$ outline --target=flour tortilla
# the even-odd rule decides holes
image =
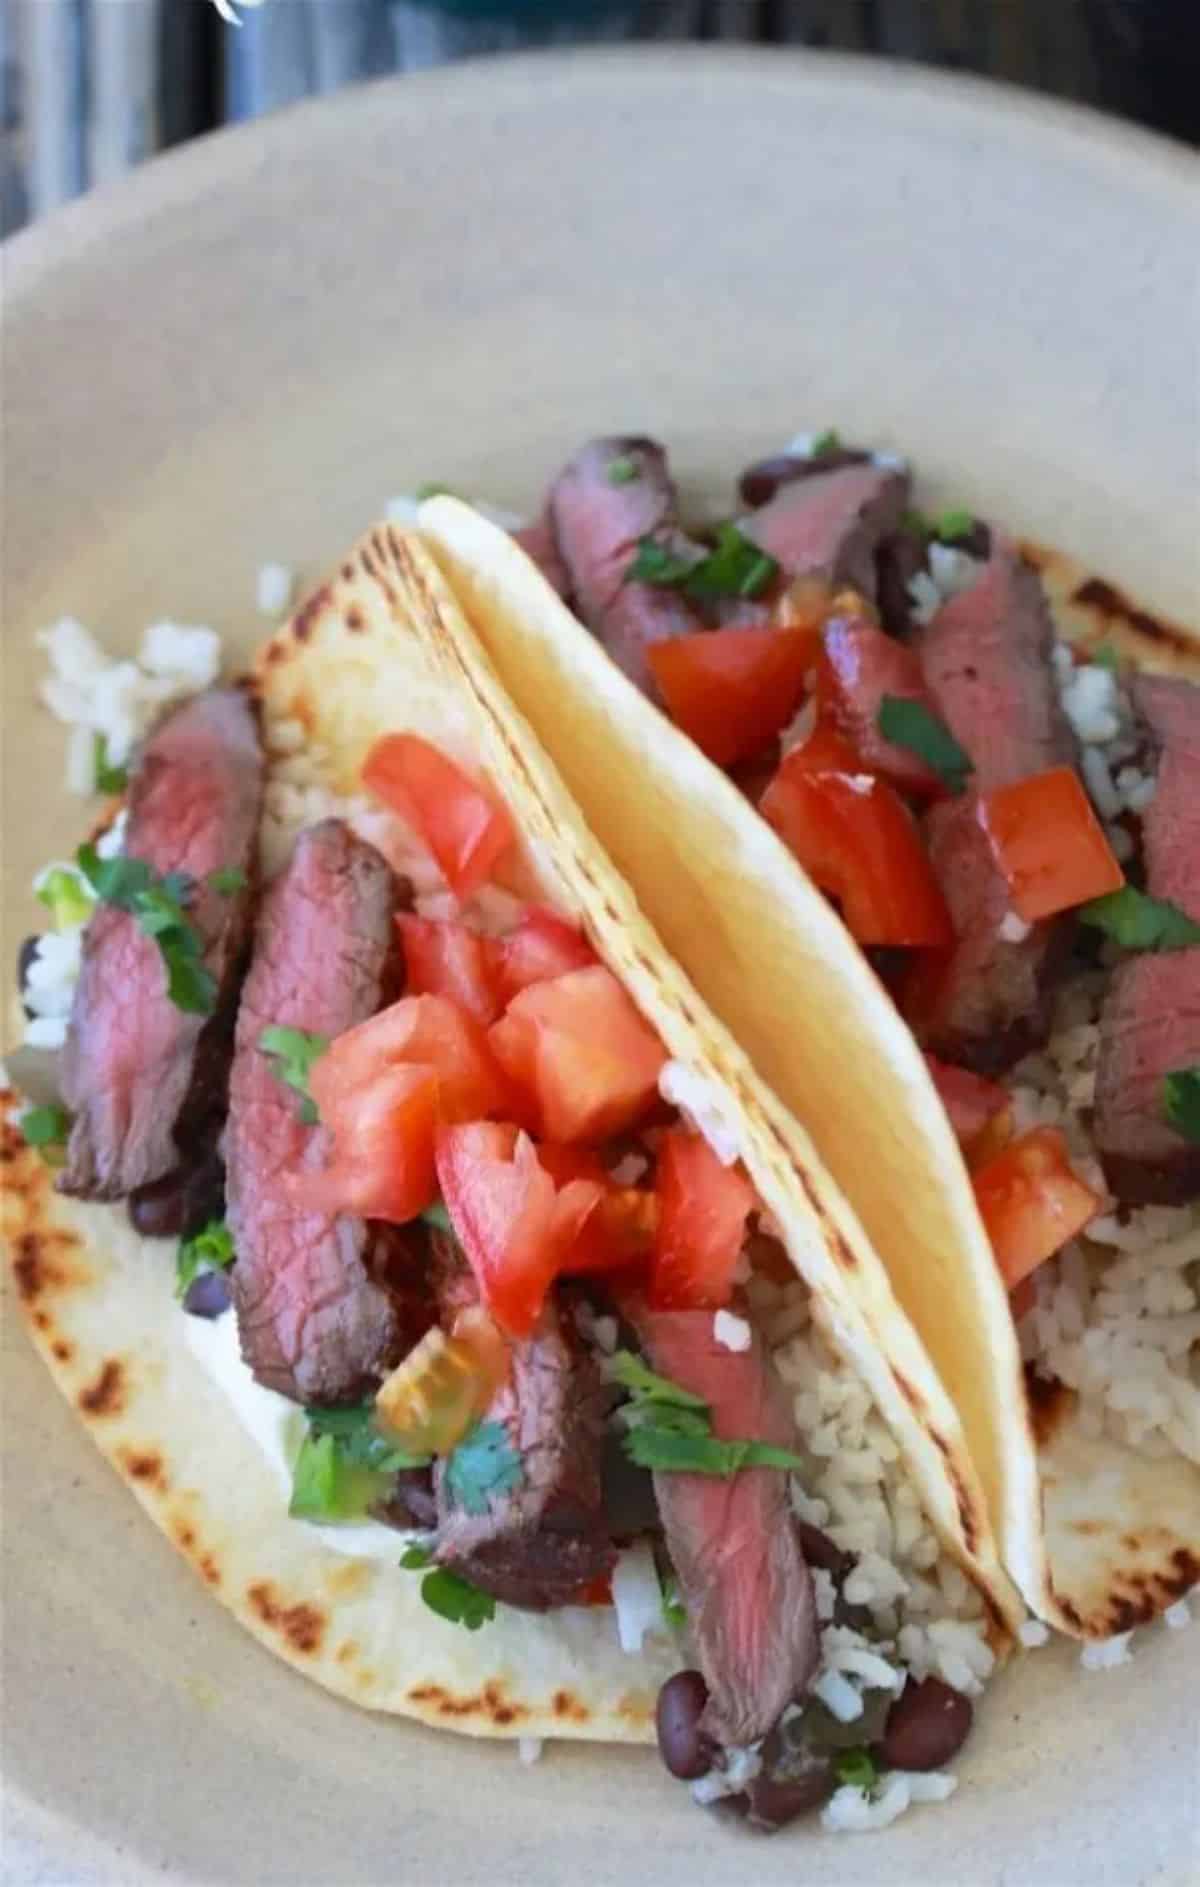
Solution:
[[[104,1454],[221,1601],[272,1650],[332,1691],[362,1705],[472,1734],[652,1741],[656,1690],[680,1662],[671,1646],[623,1654],[611,1610],[570,1608],[539,1617],[500,1606],[493,1622],[474,1634],[434,1616],[420,1600],[420,1574],[332,1552],[315,1529],[288,1517],[274,1474],[186,1345],[187,1320],[174,1297],[173,1245],[136,1236],[122,1207],[83,1205],[55,1194],[49,1169],[10,1124],[19,1100],[4,1094],[5,1229],[18,1290],[37,1348]],[[561,779],[509,699],[431,559],[416,540],[387,525],[370,534],[264,650],[255,668],[268,752],[280,721],[303,723],[311,781],[338,794],[357,795],[362,758],[381,733],[420,731],[465,765],[485,772],[511,808],[521,844],[515,885],[578,920],[677,1060],[712,1083],[764,1206],[775,1216],[795,1266],[813,1290],[822,1331],[867,1385],[905,1453],[933,1525],[988,1602],[994,1648],[1004,1651],[1023,1609],[999,1563],[982,1492],[956,1414],[862,1230],[807,1139],[671,959],[589,831]]]
[[[451,497],[423,504],[419,524],[513,703],[529,720],[603,848],[631,883],[665,946],[749,1055],[761,1077],[804,1125],[826,1170],[846,1194],[960,1416],[1010,1570],[1031,1608],[1061,1629],[1079,1637],[1106,1637],[1160,1611],[1200,1578],[1200,1471],[1180,1459],[1152,1462],[1114,1443],[1086,1441],[1065,1396],[1034,1433],[1012,1317],[959,1148],[916,1041],[834,910],[743,796],[618,670],[510,538]],[[1200,645],[1187,633],[1148,614],[1056,552],[1025,546],[1041,572],[1060,633],[1087,647],[1107,642],[1143,667],[1200,675]]]

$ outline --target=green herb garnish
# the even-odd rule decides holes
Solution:
[[[809,458],[819,458],[841,450],[842,442],[837,429],[829,428],[821,433],[811,444]]]
[[[521,1484],[525,1476],[520,1457],[502,1423],[493,1421],[479,1422],[448,1455],[445,1470],[445,1486],[452,1500],[469,1514],[477,1516],[487,1512],[491,1496],[510,1491]]]
[[[648,537],[641,538],[624,580],[644,582],[655,587],[677,588],[694,601],[711,601],[729,597],[756,598],[772,583],[780,566],[730,522],[717,526],[715,547],[704,556],[682,555]]]
[[[449,486],[439,481],[429,481],[418,484],[415,495],[418,501],[422,502],[440,496],[459,497],[459,493]]]
[[[632,1353],[623,1349],[612,1358],[611,1376],[630,1391],[630,1402],[623,1411],[628,1428],[624,1443],[625,1451],[634,1464],[655,1470],[703,1473],[730,1477],[744,1467],[769,1466],[798,1471],[805,1465],[797,1454],[758,1440],[720,1439],[712,1434],[711,1408],[702,1398],[652,1371]]]
[[[1169,900],[1156,899],[1130,885],[1126,886],[1083,904],[1078,913],[1083,922],[1100,930],[1122,949],[1131,952],[1168,952],[1200,945],[1200,925]]]
[[[41,1149],[49,1149],[64,1146],[69,1135],[71,1123],[70,1117],[65,1108],[55,1105],[44,1105],[27,1109],[20,1117],[17,1124],[24,1139],[29,1146]]]
[[[176,1296],[182,1298],[195,1278],[202,1273],[227,1268],[233,1261],[235,1254],[232,1236],[223,1220],[210,1220],[198,1234],[179,1242],[176,1260]]]
[[[220,869],[209,874],[206,882],[209,888],[220,895],[232,896],[244,888],[247,882],[246,874],[236,866]]]
[[[444,1568],[438,1568],[427,1573],[421,1584],[422,1601],[434,1612],[451,1622],[460,1624],[470,1631],[477,1631],[495,1616],[495,1600],[456,1574]],[[430,1565],[431,1555],[428,1549],[415,1544],[405,1551],[399,1563],[405,1569],[421,1569]]]
[[[959,508],[946,510],[938,515],[934,523],[933,534],[939,541],[950,543],[960,541],[970,536],[974,530],[976,521],[973,513],[964,509]]]
[[[147,862],[123,854],[103,860],[93,844],[84,844],[76,852],[76,863],[98,898],[131,914],[141,930],[155,941],[167,971],[167,994],[175,1006],[188,1013],[207,1014],[215,1007],[217,981],[203,963],[201,938],[184,907],[193,883],[184,872],[170,872],[159,876]]]
[[[679,1582],[673,1574],[661,1580],[662,1610],[664,1619],[668,1625],[675,1629],[683,1629],[687,1623],[687,1610],[680,1595]]]
[[[880,1777],[880,1771],[869,1750],[863,1747],[840,1750],[834,1758],[834,1767],[839,1783],[860,1789],[869,1793],[876,1787]]]
[[[422,1220],[431,1226],[443,1232],[453,1234],[453,1226],[447,1209],[441,1201],[437,1201],[421,1213]]]
[[[277,1077],[301,1096],[300,1119],[307,1124],[315,1124],[319,1118],[318,1110],[309,1090],[309,1077],[312,1066],[329,1047],[329,1037],[287,1026],[271,1025],[260,1034],[259,1047],[263,1052],[276,1059]]]
[[[93,768],[94,788],[96,792],[109,795],[116,795],[124,791],[128,784],[128,771],[126,767],[113,765],[109,762],[107,738],[102,733],[95,733],[93,743]]]
[[[668,1405],[708,1412],[708,1404],[700,1397],[653,1371],[632,1351],[623,1348],[613,1355],[608,1372],[613,1379],[630,1392],[631,1401],[635,1406]]]
[[[95,900],[90,889],[77,872],[67,867],[54,867],[46,872],[37,888],[35,895],[51,914],[55,929],[61,931],[76,927],[87,921],[94,907]]]
[[[1119,669],[1119,655],[1115,648],[1109,643],[1103,643],[1087,653],[1088,662],[1114,673]]]
[[[905,533],[923,540],[932,535],[934,528],[928,517],[917,508],[909,508],[902,516],[900,527]]]
[[[401,1469],[426,1465],[429,1459],[395,1448],[374,1428],[374,1405],[370,1403],[343,1408],[310,1408],[306,1411],[309,1427],[293,1470],[293,1490],[288,1512],[296,1516],[321,1521],[339,1522],[363,1517],[377,1500],[385,1495],[388,1477]]]
[[[954,795],[960,795],[973,768],[969,757],[940,718],[918,700],[885,695],[878,710],[876,727],[884,738],[914,753],[932,769]]]
[[[621,456],[612,460],[607,470],[607,479],[612,486],[623,486],[638,480],[640,476],[639,466],[633,458],[626,456]]]
[[[1200,1064],[1168,1073],[1163,1082],[1163,1113],[1168,1124],[1189,1141],[1200,1144]]]
[[[397,1447],[378,1431],[374,1424],[375,1408],[373,1402],[341,1407],[311,1407],[306,1410],[311,1432],[317,1436],[331,1436],[338,1444],[346,1461],[351,1465],[367,1468],[379,1473],[390,1473],[409,1468],[428,1465],[430,1454],[416,1454]]]

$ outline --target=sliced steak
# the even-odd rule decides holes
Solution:
[[[625,581],[640,540],[647,537],[683,555],[694,549],[697,561],[703,553],[686,538],[679,527],[676,490],[669,473],[665,451],[651,440],[631,436],[593,440],[574,456],[553,483],[548,509],[558,547],[579,616],[636,686],[654,698],[658,695],[644,652],[650,644],[703,627],[700,618],[674,590]]]
[[[1131,957],[1117,966],[1103,1006],[1097,1083],[1095,1134],[1107,1181],[1119,1199],[1129,1203],[1181,1204],[1200,1195],[1200,1146],[1177,1133],[1163,1117],[1164,1080],[1172,1072],[1200,1065],[1200,951],[1200,947],[1177,952]],[[1200,921],[1200,687],[1178,678],[1143,676],[1131,683],[1134,703],[1158,750],[1157,790],[1143,817],[1143,847],[1148,892],[1180,906],[1193,920]]]
[[[849,584],[873,601],[877,590],[875,555],[883,539],[898,530],[909,500],[910,482],[908,472],[867,461],[824,472],[784,485],[768,503],[742,520],[743,531],[779,562],[787,578],[809,577],[834,586]]]
[[[783,486],[832,471],[871,462],[871,455],[866,449],[838,446],[829,447],[819,453],[786,452],[755,462],[741,474],[738,483],[739,496],[746,506],[753,508],[764,506],[772,500]]]
[[[98,905],[85,931],[82,966],[61,1066],[62,1095],[74,1118],[60,1190],[86,1198],[117,1199],[164,1178],[194,1156],[207,1157],[224,1104],[237,990],[250,920],[255,847],[263,790],[263,758],[254,709],[243,692],[214,688],[173,710],[156,726],[140,755],[131,786],[125,852],[161,873],[184,872],[196,886],[186,908],[202,942],[204,964],[218,984],[215,1008],[209,1016],[187,1013],[170,1001],[163,958],[155,940],[140,930],[134,916],[112,905]],[[232,867],[245,875],[244,888],[230,895],[214,891],[207,882],[211,874]]]
[[[302,1121],[299,1097],[282,1082],[258,1044],[264,1029],[277,1024],[332,1038],[375,1013],[389,992],[397,885],[383,857],[339,820],[329,819],[302,833],[291,860],[267,892],[256,928],[253,959],[239,1008],[226,1135],[227,1213],[237,1255],[234,1282],[242,1354],[260,1382],[300,1402],[329,1404],[359,1396],[395,1360],[404,1340],[395,1302],[373,1276],[374,1236],[364,1221],[294,1208],[281,1183],[290,1172],[323,1166],[331,1139],[325,1128]],[[383,1254],[392,1249],[379,1233]]]
[[[512,533],[515,542],[538,567],[546,581],[564,598],[570,597],[570,577],[559,551],[552,522],[548,514],[543,514],[531,524]]]
[[[709,1694],[700,1728],[725,1748],[755,1743],[774,1727],[785,1707],[804,1694],[818,1669],[819,1645],[813,1586],[792,1517],[786,1472],[772,1468],[743,1469],[729,1479],[681,1472],[656,1472],[654,1485],[667,1546],[687,1609],[691,1639]],[[712,1311],[655,1311],[627,1304],[652,1368],[708,1402],[718,1438],[756,1438],[789,1448],[796,1443],[786,1399],[757,1335],[749,1349],[736,1353],[715,1342]]]
[[[1074,926],[1070,916],[1034,924],[1027,935],[1014,935],[1007,889],[977,817],[978,794],[1075,761],[1075,743],[1059,704],[1052,669],[1053,626],[1038,577],[1010,541],[994,533],[989,558],[974,586],[947,601],[914,640],[923,673],[937,710],[973,763],[972,790],[955,800],[934,806],[924,820],[933,865],[946,895],[957,940],[914,1024],[924,1043],[946,1059],[985,1073],[1000,1072],[1047,1038],[1055,983],[1066,966]]]
[[[824,660],[832,680],[831,711],[836,724],[851,742],[869,770],[882,772],[905,791],[927,798],[942,791],[942,779],[916,752],[885,738],[879,727],[879,714],[885,698],[915,702],[934,711],[915,653],[886,633],[864,614],[847,612],[828,619],[823,632]]]
[[[601,1478],[604,1414],[609,1392],[551,1298],[532,1335],[512,1345],[511,1379],[492,1401],[484,1419],[503,1426],[521,1463],[522,1478],[517,1487],[491,1495],[483,1512],[471,1513],[454,1501],[441,1463],[434,1472],[439,1524],[436,1558],[502,1602],[539,1612],[576,1600],[585,1586],[612,1571],[617,1554],[608,1532]],[[473,1276],[450,1242],[443,1240],[435,1271],[443,1325],[448,1327],[457,1311],[478,1301]]]

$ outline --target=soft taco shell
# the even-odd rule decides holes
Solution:
[[[222,1602],[270,1648],[334,1692],[361,1704],[469,1733],[652,1741],[656,1689],[679,1661],[668,1649],[634,1659],[620,1651],[611,1611],[574,1608],[539,1617],[501,1607],[488,1627],[472,1635],[427,1611],[412,1572],[331,1552],[315,1530],[289,1518],[274,1474],[185,1344],[185,1318],[174,1298],[171,1244],[138,1239],[120,1208],[82,1205],[55,1195],[46,1166],[6,1122],[4,1227],[18,1289],[37,1348],[104,1454]],[[911,1466],[923,1503],[949,1551],[986,1596],[1000,1650],[1023,1612],[999,1561],[982,1491],[955,1412],[861,1228],[800,1127],[757,1078],[744,1054],[664,950],[498,680],[432,561],[416,541],[385,525],[368,536],[264,650],[256,670],[268,747],[278,722],[300,720],[307,732],[307,784],[354,796],[364,755],[380,733],[419,730],[466,764],[484,768],[511,807],[522,842],[523,886],[577,919],[678,1060],[712,1082],[764,1205],[778,1221],[794,1264],[813,1290],[824,1333],[868,1386]]]
[[[846,1193],[958,1411],[1012,1572],[1032,1608],[1079,1637],[1106,1637],[1156,1612],[1200,1578],[1200,1471],[1182,1461],[1154,1463],[1111,1444],[1088,1444],[1076,1430],[1067,1398],[1033,1430],[1013,1321],[960,1152],[915,1039],[831,906],[744,797],[618,670],[510,538],[453,498],[437,498],[421,506],[420,525],[514,704],[529,719],[604,849],[633,886],[664,943],[814,1142],[824,1166]],[[1180,672],[1200,673],[1200,654],[1184,632],[1153,619],[1063,557],[1034,549],[1061,632],[1088,645],[1111,641],[1130,659]]]

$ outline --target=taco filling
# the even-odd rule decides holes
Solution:
[[[552,483],[546,506],[566,598],[619,666],[737,784],[836,907],[917,1037],[964,1154],[1019,1331],[1039,1427],[1071,1405],[1084,1438],[1108,1437],[1146,1456],[1200,1462],[1200,688],[1181,674],[1134,673],[1106,646],[1081,651],[1058,639],[1037,570],[1004,532],[964,510],[927,518],[912,509],[908,467],[893,455],[850,447],[828,432],[742,473],[738,515],[713,529],[686,530],[663,448],[642,437],[598,439],[581,448]],[[1127,1595],[1107,1617],[1113,1631],[1159,1611],[1200,1575],[1200,1559],[1185,1547],[1162,1589]]]
[[[94,844],[42,877],[57,928],[24,955],[27,997],[66,938],[75,971],[56,986],[57,1094],[21,1114],[26,1137],[61,1165],[61,1192],[122,1204],[143,1233],[178,1238],[178,1315],[239,1419],[275,1447],[293,1526],[408,1569],[437,1628],[486,1633],[509,1608],[542,1616],[604,1610],[631,1661],[657,1646],[657,1743],[670,1774],[768,1831],[817,1808],[831,1829],[882,1827],[914,1802],[940,1799],[1005,1635],[995,1610],[940,1544],[899,1446],[788,1254],[785,1230],[762,1203],[745,1165],[738,1105],[720,1083],[676,1058],[589,935],[521,872],[512,804],[460,751],[405,731],[374,740],[352,781],[326,786],[302,722],[278,713],[268,685],[261,733],[250,693],[210,688],[166,712],[133,754],[127,804]],[[839,504],[847,575],[857,576],[882,502],[855,469]],[[630,650],[649,618],[612,559],[593,578],[598,607],[632,602]],[[559,533],[567,570],[580,552]],[[677,629],[689,606],[669,593]]]

